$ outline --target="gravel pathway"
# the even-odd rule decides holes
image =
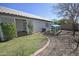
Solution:
[[[48,36],[51,42],[50,43],[50,44],[44,53],[46,53],[46,55],[51,56],[79,56],[79,49],[74,53],[71,52],[75,49],[76,45],[76,44],[77,43],[73,42],[72,38],[73,38],[71,34],[73,33],[69,31],[62,31],[61,35],[60,33],[59,36]],[[78,33],[77,32],[77,34],[78,34]]]

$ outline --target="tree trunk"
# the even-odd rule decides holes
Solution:
[[[76,32],[75,23],[73,20],[73,25],[72,23],[73,27],[72,31],[73,29],[73,36],[75,36],[75,30]]]
[[[73,25],[73,36],[75,36],[75,25]]]

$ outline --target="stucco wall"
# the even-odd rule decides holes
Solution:
[[[14,17],[8,16],[0,15],[0,21],[4,23],[4,22],[13,23],[14,21]]]
[[[24,30],[23,21],[22,19],[21,19],[16,19],[16,25],[17,31],[26,31],[28,29]],[[25,20],[26,22],[26,19]],[[26,25],[27,25],[27,24],[26,23]]]
[[[17,31],[23,31],[23,25],[22,20],[28,20],[26,21],[31,20],[33,24],[33,30],[34,32],[38,32],[42,30],[42,28],[46,28],[46,29],[51,28],[49,26],[48,28],[46,27],[46,23],[50,23],[48,22],[39,20],[31,19],[24,18],[20,17],[16,17],[5,15],[7,16],[1,15],[0,16],[0,22],[10,22],[11,23],[12,22],[13,24],[15,18],[16,20],[15,20],[17,24],[16,25]],[[19,20],[17,20],[17,19],[18,19]],[[20,21],[20,19],[21,19],[21,20]]]
[[[16,25],[17,31],[23,31],[23,27],[22,20],[16,20]]]
[[[43,28],[49,29],[50,27],[47,28],[46,26],[46,22],[47,23],[49,22],[44,21],[31,19],[31,20],[33,23],[33,31],[36,32],[40,32],[42,29]]]
[[[0,15],[0,22],[3,22],[4,23],[4,22],[13,23],[14,22],[16,24],[17,31],[23,31],[23,21],[22,20],[26,20],[26,18],[22,18],[22,17],[4,16],[4,15]],[[14,19],[16,19],[14,20]],[[17,24],[16,23],[17,23]]]

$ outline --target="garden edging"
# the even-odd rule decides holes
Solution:
[[[38,55],[47,48],[50,42],[49,38],[47,37],[48,40],[46,44],[41,48],[32,54],[30,55],[33,56],[37,56]]]

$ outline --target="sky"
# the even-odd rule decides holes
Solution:
[[[52,3],[54,4],[50,3],[0,3],[0,6],[2,6],[10,8],[21,11],[35,15],[45,18],[50,20],[53,19],[57,19],[57,15],[52,11],[54,11],[53,6],[57,4]]]

